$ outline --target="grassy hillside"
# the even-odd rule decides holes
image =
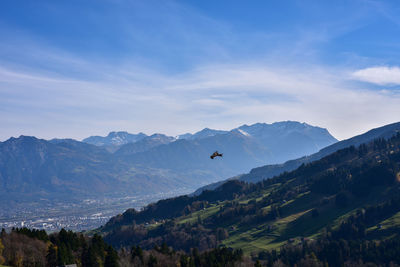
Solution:
[[[383,240],[398,234],[400,226],[400,134],[388,140],[381,139],[356,147],[352,146],[338,151],[319,160],[299,167],[294,171],[254,184],[248,184],[237,181],[231,181],[216,191],[205,191],[201,195],[192,197],[187,196],[161,201],[150,206],[139,212],[131,210],[114,218],[104,227],[100,229],[108,242],[116,246],[124,246],[139,245],[146,248],[165,242],[174,248],[188,251],[195,246],[202,250],[219,246],[224,246],[243,249],[246,254],[254,254],[273,249],[279,249],[285,244],[300,244],[306,240],[315,240],[328,236],[350,236],[364,240]]]

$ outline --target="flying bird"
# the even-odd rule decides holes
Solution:
[[[223,156],[222,152],[221,154],[217,152],[219,151],[215,151],[210,157],[211,159],[215,159],[213,158],[220,156],[218,157],[222,157]]]

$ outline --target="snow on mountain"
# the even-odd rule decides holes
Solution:
[[[100,136],[91,136],[87,138],[83,139],[82,143],[83,142],[91,144],[98,146],[120,146],[125,144],[130,143],[136,142],[148,136],[145,133],[131,134],[125,131],[121,131],[117,132],[113,131],[108,134],[108,135],[104,137]]]
[[[213,136],[220,134],[225,134],[229,132],[227,131],[221,130],[217,130],[206,128],[204,128],[204,129],[194,134],[187,133],[182,135],[179,135],[177,139],[181,139],[192,140],[201,139]]]
[[[245,136],[252,136],[250,134],[246,132],[241,129],[237,129],[239,133],[240,133]]]

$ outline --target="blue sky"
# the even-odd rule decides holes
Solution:
[[[103,135],[115,130],[150,133],[161,132],[173,135],[200,130],[205,127],[230,129],[246,123],[296,120],[327,128],[338,139],[348,138],[372,128],[399,120],[400,106],[400,3],[396,1],[250,1],[131,1],[125,0],[69,1],[16,1],[6,0],[0,2],[0,121],[1,125],[0,140],[7,140],[10,136],[33,135],[44,138],[60,137],[83,138],[90,135]]]

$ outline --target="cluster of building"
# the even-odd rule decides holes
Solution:
[[[109,220],[111,216],[106,216],[100,213],[87,216],[64,216],[48,218],[43,218],[31,220],[24,220],[8,221],[0,222],[0,228],[8,229],[15,228],[26,227],[28,228],[43,229],[49,232],[57,231],[63,228],[76,231],[81,231],[98,227],[104,224]]]

